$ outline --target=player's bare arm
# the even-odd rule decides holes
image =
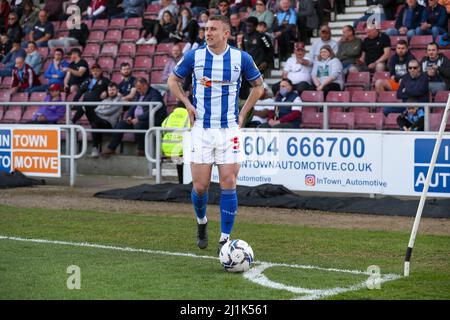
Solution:
[[[244,124],[244,122],[249,111],[254,107],[256,103],[264,93],[263,80],[262,76],[250,82],[252,88],[248,98],[247,99],[239,115],[239,127],[241,128]]]
[[[183,79],[180,78],[173,74],[171,74],[168,79],[168,82],[167,82],[169,89],[173,95],[185,105],[187,110],[189,114],[191,127],[193,126],[196,113],[196,111],[194,107],[186,96],[185,96],[182,84]]]

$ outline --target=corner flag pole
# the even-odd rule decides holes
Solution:
[[[446,126],[450,108],[450,95],[449,95],[441,123],[436,142],[427,174],[425,184],[421,196],[414,223],[405,257],[404,264],[404,276],[409,276],[410,266],[410,261],[415,240],[424,206],[431,179],[441,144],[444,131]]]

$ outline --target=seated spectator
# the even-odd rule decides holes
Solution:
[[[320,55],[314,63],[311,75],[312,75],[312,80],[315,86],[317,91],[324,91],[324,97],[326,97],[329,91],[342,91],[344,83],[343,74],[343,68],[342,64],[339,59],[336,58],[332,49],[329,45],[324,45],[320,51]]]
[[[270,30],[272,27],[274,20],[274,15],[271,11],[267,9],[266,4],[267,4],[267,0],[256,0],[255,6],[255,10],[252,11],[249,15],[249,17],[256,17],[258,20],[258,22],[265,22],[268,29]]]
[[[115,128],[118,129],[132,129],[147,130],[149,127],[149,119],[150,109],[148,105],[139,105],[137,106],[132,106],[128,111],[126,120],[120,120]],[[139,77],[136,81],[136,85],[137,93],[134,101],[159,102],[163,103],[162,97],[159,91],[151,87],[145,78]],[[103,156],[108,157],[115,154],[115,150],[120,144],[123,137],[123,133],[113,133],[112,139],[107,149],[102,154]],[[137,147],[139,156],[145,156],[145,135],[140,133],[135,135],[138,146]],[[166,110],[165,105],[155,113],[155,126],[161,126],[162,122],[167,116]]]
[[[57,47],[64,47],[65,50],[68,51],[70,47],[79,46],[85,46],[89,35],[89,30],[86,24],[83,21],[80,25],[80,29],[75,28],[71,28],[67,37],[61,37],[57,39],[52,39],[48,41],[48,46],[50,50]]]
[[[273,63],[274,57],[274,50],[271,39],[256,30],[258,23],[257,17],[249,17],[246,21],[246,31],[243,37],[241,48],[243,50],[250,54],[259,70],[263,74],[270,69]]]
[[[269,112],[274,110],[274,106],[261,106],[257,104],[253,107],[252,117],[249,122],[244,126],[246,127],[255,128],[259,126],[268,122],[268,116]],[[264,82],[264,92],[263,96],[259,100],[260,102],[271,103],[275,101],[273,98],[273,93],[269,86]]]
[[[210,1],[206,0],[191,0],[191,5],[190,7],[192,11],[192,13],[194,17],[198,17],[202,12],[206,12],[208,10],[208,6]]]
[[[447,13],[445,8],[439,4],[437,0],[428,0],[428,5],[425,10],[425,20],[420,26],[416,28],[415,34],[420,35],[432,35],[434,42],[437,38],[440,34],[448,33],[448,22]]]
[[[195,43],[198,32],[199,27],[197,21],[194,19],[190,10],[188,7],[182,7],[179,12],[177,28],[175,33],[170,35],[170,37],[175,39],[175,42],[181,41],[186,42],[186,46],[190,46],[185,50],[190,50],[188,49]]]
[[[94,64],[91,69],[91,76],[85,81],[81,84],[80,88],[75,96],[73,100],[76,101],[80,101],[81,97],[83,102],[96,102],[101,101],[106,98],[107,94],[108,87],[110,80],[104,77],[100,64]],[[75,106],[76,112],[72,119],[72,123],[76,123],[84,114],[92,113],[96,107],[92,106],[79,106]]]
[[[282,73],[282,78],[288,78],[292,83],[294,88],[300,96],[303,91],[308,90],[315,90],[315,88],[312,84],[311,71],[312,73],[312,63],[309,59],[305,54],[305,48],[303,43],[296,43],[294,46],[294,50],[295,56],[289,58],[284,65],[284,69]],[[274,92],[278,92],[279,83],[273,86]]]
[[[320,38],[316,40],[312,43],[312,46],[309,53],[310,61],[315,62],[318,57],[320,54],[321,48],[325,45],[326,45],[330,46],[333,51],[333,52],[337,52],[339,44],[334,40],[331,37],[331,30],[329,26],[325,25],[320,27]]]
[[[125,62],[121,64],[120,69],[121,77],[122,79],[118,86],[119,92],[121,96],[123,101],[133,101],[137,91],[136,92],[135,83],[136,79],[131,73],[131,67],[129,63]],[[128,110],[128,107],[123,108],[127,110]]]
[[[15,39],[17,40],[13,41],[11,49],[7,55],[3,58],[1,62],[4,66],[0,71],[0,77],[10,76],[12,75],[12,71],[15,65],[15,62],[17,57],[22,57],[24,60],[26,56],[26,51],[22,48],[21,47],[21,43],[20,39]]]
[[[78,48],[73,48],[70,53],[70,63],[67,69],[61,69],[67,73],[64,80],[64,90],[68,93],[73,93],[77,92],[80,86],[83,82],[89,78],[89,66],[85,59],[81,59],[81,50]]]
[[[278,42],[280,60],[285,61],[291,55],[292,51],[292,43],[296,40],[297,18],[297,14],[291,6],[290,0],[280,0],[279,10],[276,14],[276,21],[274,22],[273,29],[275,38]]]
[[[172,47],[171,53],[171,57],[167,62],[164,68],[162,80],[167,83],[168,78],[172,73],[173,69],[177,63],[181,60],[182,56],[182,52],[180,46],[176,44]]]
[[[20,19],[20,24],[23,30],[23,35],[25,36],[29,34],[33,29],[35,25],[38,21],[38,18],[40,9],[34,5],[34,3],[30,0],[28,0],[23,2],[23,14],[21,18]]]
[[[63,8],[63,1],[61,0],[45,0],[45,5],[43,9],[48,13],[48,20],[51,21],[60,21],[64,13]]]
[[[34,26],[33,30],[29,32],[28,39],[30,41],[34,41],[38,47],[47,47],[49,41],[54,35],[54,27],[52,22],[48,21],[47,13],[44,9],[39,12],[39,19]],[[27,42],[24,42],[23,46],[27,46]]]
[[[237,42],[239,34],[241,36],[245,35],[246,29],[246,23],[242,22],[240,18],[239,13],[234,13],[230,15],[230,27],[231,25],[230,31],[230,35],[228,39],[228,43],[229,45],[237,47]]]
[[[209,11],[204,11],[206,12],[202,12],[199,17],[198,22],[200,28],[204,28],[205,27],[208,20],[209,20],[209,15],[210,17]]]
[[[160,4],[161,8],[156,19],[155,20],[151,19],[142,19],[143,26],[140,30],[141,35],[144,31],[143,37],[138,40],[135,44],[157,44],[158,42],[156,36],[161,28],[161,21],[163,21],[163,16],[166,11],[168,11],[172,14],[172,18],[176,16],[178,11],[177,6],[173,4],[171,0],[161,0]],[[175,28],[176,30],[176,23]],[[148,39],[146,38],[151,37]]]
[[[121,18],[122,18],[126,19],[136,17],[142,17],[144,14],[146,2],[145,0],[123,0],[123,2],[119,6],[123,8],[123,12],[121,13],[115,14],[111,16],[112,19]]]
[[[416,59],[411,59],[408,64],[408,73],[403,76],[400,82],[399,90],[398,88],[397,93],[397,98],[402,100],[404,102],[429,102],[428,76],[422,72],[419,63]],[[406,108],[398,108],[394,111],[392,107],[388,108],[384,108],[384,114],[386,115],[392,112],[399,112],[403,112]]]
[[[86,15],[82,18],[85,19],[91,20],[102,19],[106,19],[107,17],[107,0],[91,0],[91,1],[87,9]]]
[[[230,4],[229,0],[219,0],[218,3],[216,11],[215,9],[215,14],[217,15],[226,16],[229,18],[230,18],[231,12],[230,8]]]
[[[20,40],[22,37],[22,30],[17,13],[11,11],[8,17],[8,25],[6,33],[7,36],[10,41]]]
[[[11,86],[11,94],[15,94],[17,92],[29,92],[29,90],[35,86],[39,86],[40,82],[38,77],[33,70],[29,65],[25,64],[25,59],[22,57],[17,57],[16,60],[15,66],[12,73],[13,80]]]
[[[2,34],[1,36],[0,34],[0,62],[11,50],[12,46],[11,42],[6,35]]]
[[[155,30],[155,37],[157,41],[157,43],[166,43],[174,41],[172,40],[178,41],[178,39],[172,39],[170,38],[170,34],[174,34],[176,31],[177,24],[175,18],[170,11],[166,11],[163,15],[162,19],[158,22],[160,23],[156,25]]]
[[[195,41],[192,45],[191,47],[189,43],[188,43],[185,45],[182,51],[183,54],[190,50],[194,50],[199,47],[206,44],[205,35],[205,28],[201,27],[200,27],[198,31],[198,34]]]
[[[439,0],[438,3],[443,6],[445,7],[448,17],[450,14],[450,0]]]
[[[443,54],[439,53],[439,49],[437,44],[433,42],[427,45],[427,55],[422,59],[421,64],[420,62],[422,71],[428,76],[429,85],[429,89],[433,96],[439,91],[444,91],[448,90],[450,82],[450,60]]]
[[[311,44],[310,43],[310,39],[312,32],[312,30],[316,30],[319,26],[318,21],[319,21],[317,13],[315,9],[314,4],[311,0],[301,0],[297,2],[298,22],[299,40],[307,45]]]
[[[259,22],[258,23],[257,28],[256,30],[262,34],[266,36],[267,39],[270,39],[270,41],[273,47],[273,45],[274,39],[272,34],[268,32],[268,29],[266,23],[263,21]]]
[[[25,63],[32,67],[36,74],[36,75],[40,75],[42,66],[42,60],[43,60],[41,55],[37,50],[36,43],[32,42],[29,42],[27,47],[26,50],[27,55],[25,59]]]
[[[408,40],[414,35],[417,28],[421,26],[422,23],[426,22],[425,8],[417,3],[417,0],[406,0],[406,4],[400,11],[396,18],[395,28],[389,28],[385,33],[390,36],[405,35],[408,37]]]
[[[375,83],[375,89],[377,92],[386,91],[397,91],[400,85],[400,79],[408,72],[407,67],[409,61],[416,58],[408,51],[408,43],[404,40],[398,40],[396,47],[396,51],[394,55],[390,58],[389,63],[390,79],[378,79]]]
[[[6,0],[0,0],[0,34],[4,34],[6,32],[8,25],[8,17],[11,9],[8,1]]]
[[[62,88],[64,88],[64,79],[66,75],[66,70],[70,64],[65,60],[63,59],[64,53],[61,48],[57,48],[54,53],[54,57],[52,63],[48,67],[44,74],[44,75],[47,80],[47,84],[43,84],[39,86],[36,86],[30,89],[30,93],[33,92],[43,92],[47,91],[49,87],[53,84],[58,84]]]
[[[343,27],[343,35],[339,43],[339,47],[336,56],[341,62],[343,66],[343,72],[345,76],[349,72],[358,72],[359,68],[358,61],[361,55],[362,51],[362,40],[355,36],[355,31],[353,27],[349,25]]]
[[[385,71],[386,67],[390,54],[391,48],[391,44],[389,36],[381,32],[375,27],[369,26],[367,29],[367,37],[363,41],[361,50],[362,50],[361,56],[357,62],[360,66],[359,67],[360,71],[368,71],[372,72],[381,71]]]
[[[32,123],[39,124],[55,124],[59,121],[63,121],[65,117],[66,107],[63,105],[51,105],[47,106],[41,106],[38,110],[32,117]],[[54,83],[48,87],[48,94],[44,101],[47,102],[59,102],[63,101],[61,94],[62,86],[56,83]]]
[[[112,105],[100,105],[94,108],[88,108],[86,114],[92,128],[93,129],[111,129],[115,127],[122,113],[122,105],[110,104]],[[117,83],[111,82],[107,88],[107,98],[103,100],[103,102],[114,103],[122,101],[122,97],[120,96]],[[91,153],[91,157],[99,157],[102,140],[102,133],[92,132],[93,146]]]
[[[299,128],[301,120],[301,113],[302,107],[300,106],[281,107],[276,105],[273,111],[269,109],[267,116],[268,122],[260,125],[259,128]],[[293,88],[292,82],[288,79],[282,79],[280,85],[280,89],[275,98],[275,102],[289,102],[298,104],[302,102],[301,98],[299,97],[297,93]]]
[[[424,112],[422,108],[413,107],[409,107],[404,111],[397,117],[397,123],[402,131],[424,131]]]

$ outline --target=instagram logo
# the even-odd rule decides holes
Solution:
[[[315,175],[310,174],[305,176],[305,185],[308,186],[315,186],[316,184],[316,179]]]

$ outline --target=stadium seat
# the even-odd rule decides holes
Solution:
[[[87,44],[82,54],[82,57],[85,58],[89,57],[96,58],[99,56],[100,52],[100,44],[94,43],[89,43],[91,44]]]
[[[134,73],[133,71],[133,75],[137,78],[140,77],[145,78],[148,82],[150,79],[150,77],[148,72],[144,71],[135,71]]]
[[[137,56],[141,55],[146,56],[150,56],[155,53],[156,49],[156,45],[153,45],[145,44],[143,45],[138,45],[136,54]]]
[[[355,114],[352,112],[331,112],[329,115],[329,128],[332,129],[344,129],[353,130],[355,125]]]
[[[166,82],[164,81],[163,80],[163,71],[161,70],[162,71],[157,70],[153,70],[151,73],[150,82],[152,84],[163,84]]]
[[[385,79],[390,79],[390,73],[387,71],[381,71],[383,72],[378,71],[373,74],[371,83],[373,88],[375,86],[375,82],[380,79],[387,80]]]
[[[432,42],[433,42],[433,37],[430,35],[422,35],[424,36],[419,35],[416,35],[412,36],[409,42],[409,47],[412,49],[426,49],[428,44]]]
[[[0,92],[0,102],[8,102],[10,101],[11,93],[10,95],[10,90],[8,89],[1,89]]]
[[[105,37],[105,32],[103,31],[91,31],[88,38],[87,43],[98,43],[103,42],[103,41]]]
[[[125,29],[131,28],[132,29],[138,29],[142,28],[143,24],[142,23],[142,18],[128,18],[125,25]]]
[[[106,34],[104,39],[104,43],[108,42],[115,43],[120,43],[122,38],[122,31],[120,30],[118,30],[114,29],[116,30],[108,30]]]
[[[139,29],[125,29],[122,36],[122,41],[127,42],[131,42],[135,43],[140,37],[140,33]]]
[[[361,87],[364,89],[368,89],[370,85],[370,72],[349,72],[346,80],[345,87]]]
[[[91,20],[82,20],[82,23],[86,24],[87,28],[92,31],[92,29],[93,21]]]
[[[47,85],[48,83],[48,79],[44,76],[46,75],[42,74],[39,76],[39,78],[41,85]]]
[[[417,49],[419,50],[415,49],[417,50],[411,50],[411,53],[419,62],[427,55],[426,50],[422,49]]]
[[[1,81],[0,88],[1,89],[10,89],[11,87],[12,82],[13,80],[12,76],[5,76],[7,77],[3,77]]]
[[[122,77],[120,73],[121,72],[113,72],[112,76],[111,77],[111,81],[116,83],[118,84],[122,81]]]
[[[88,57],[84,58],[86,62],[87,62],[90,69],[91,69],[93,65],[97,62],[97,59],[93,57]]]
[[[346,91],[331,91],[327,93],[326,102],[340,102],[344,103],[346,102],[350,102],[350,92]],[[342,112],[344,109],[344,107],[329,107],[329,109],[328,109],[330,113],[335,112]]]
[[[158,4],[152,3],[148,5],[145,11],[145,13],[149,13],[156,14],[156,16],[159,12],[160,8],[160,4]]]
[[[443,113],[430,113],[429,115],[430,127],[430,131],[439,131],[443,116]],[[447,124],[445,130],[446,131],[450,131],[450,115],[448,120],[447,118]]]
[[[308,91],[306,90],[302,92],[301,97],[302,101],[305,102],[323,102],[324,100],[324,96],[323,91]],[[317,107],[302,107],[302,114],[313,112],[313,113],[317,112]]]
[[[134,70],[151,70],[149,69],[153,66],[152,59],[151,57],[143,56],[137,56],[135,59]]]
[[[162,55],[170,55],[171,53],[172,48],[174,44],[172,43],[162,43],[157,45],[157,49],[155,53],[155,54]]]
[[[391,44],[391,48],[394,49],[395,49],[398,41],[400,40],[404,40],[408,42],[408,40],[407,36],[402,36],[398,35],[400,36],[389,36],[390,38]]]
[[[377,94],[375,91],[356,91],[352,93],[351,102],[358,103],[356,102],[369,103],[374,103],[376,102]],[[353,107],[352,106],[351,111],[357,113],[363,112],[361,113],[367,113],[370,111],[370,107]]]
[[[134,60],[132,57],[126,56],[118,56],[120,57],[116,58],[113,70],[115,71],[119,71],[120,69],[121,64],[126,62],[130,64],[130,65],[133,70],[134,64]]]
[[[114,43],[104,43],[102,47],[100,53],[101,56],[109,56],[116,57],[118,52],[118,45]]]
[[[107,19],[96,19],[93,23],[91,28],[91,31],[100,30],[105,32],[108,30],[109,20]]]
[[[395,22],[397,21],[393,20],[384,20],[383,22],[382,20],[380,26],[382,31],[384,31],[390,28],[395,28]]]
[[[378,93],[378,95],[377,102],[382,103],[397,103],[402,102],[402,100],[397,98],[397,91],[382,91]]]
[[[434,98],[434,102],[439,103],[446,103],[450,94],[450,91],[438,91],[435,96]]]
[[[323,128],[323,113],[315,112],[311,113],[307,112],[309,113],[302,113],[302,120],[300,126],[302,128],[320,129]]]
[[[450,58],[450,50],[441,50],[441,53],[447,57],[449,60]]]
[[[34,114],[38,111],[39,107],[40,106],[26,106],[24,109],[24,111],[20,122],[23,123],[28,123],[32,121],[32,118]]]
[[[19,106],[9,106],[6,111],[3,117],[3,122],[12,123],[19,123],[21,120],[23,112],[23,107]],[[11,96],[11,102],[27,102],[28,100],[28,95],[29,94],[21,92],[23,93],[17,93]]]
[[[364,34],[365,32],[366,24],[368,24],[364,21],[359,21],[355,29],[355,34],[359,35],[360,34]]]
[[[125,19],[119,18],[114,18],[116,19],[111,19],[111,20],[108,27],[109,30],[116,29],[121,30],[125,28]]]
[[[102,70],[107,72],[110,73],[113,71],[114,65],[114,59],[110,57],[100,57],[97,62],[102,68]]]
[[[384,114],[380,113],[356,112],[355,113],[355,129],[372,129],[381,130],[383,127]]]
[[[401,113],[389,113],[384,119],[383,129],[386,130],[400,130],[398,125],[397,123],[397,119],[400,114]]]
[[[125,56],[134,57],[136,53],[136,44],[133,42],[129,42],[125,43],[121,43],[119,48],[118,55],[119,56]]]
[[[0,106],[0,123],[2,122],[3,116],[5,112],[6,112],[7,106],[1,105]]]
[[[155,55],[153,58],[153,68],[158,69],[164,69],[165,66],[170,58],[166,55]]]
[[[359,91],[363,91],[365,90],[361,87],[357,87],[349,86],[351,87],[346,87],[345,86],[344,91],[347,91],[351,93],[352,95],[352,92]]]

